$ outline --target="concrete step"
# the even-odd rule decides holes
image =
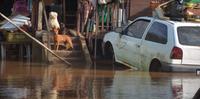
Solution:
[[[64,42],[63,44],[59,46],[59,50],[55,51],[57,50],[53,50],[55,53],[70,63],[74,66],[75,65],[81,65],[85,64],[85,61],[83,53],[81,47],[81,43],[79,37],[72,37],[73,41],[73,44],[74,48],[72,49],[66,50]],[[49,59],[50,63],[54,63],[54,64],[58,63],[62,63],[63,61],[52,55],[52,56],[49,57]],[[52,49],[54,48],[54,44],[52,41],[51,45]]]
[[[80,61],[84,61],[84,59],[81,55],[80,57],[61,57],[65,60],[70,61],[78,61],[76,62]],[[51,57],[50,60],[59,61],[61,60],[56,57]]]
[[[79,43],[73,43],[73,49],[71,50],[81,50],[81,47]],[[63,43],[59,45],[59,50],[63,50],[67,51],[66,47],[67,46]],[[54,43],[51,43],[51,49],[55,50],[54,49]]]
[[[70,66],[73,66],[73,68],[77,66],[82,67],[84,67],[86,63],[85,61],[78,61],[80,62],[74,61],[66,61],[68,62],[72,65]],[[51,61],[48,63],[53,64],[65,64],[63,61]],[[67,65],[68,64],[66,64],[66,65]]]
[[[83,57],[78,57],[80,58],[75,57],[71,57],[65,58],[64,56],[64,60],[65,60],[71,64],[74,65],[80,64],[80,65],[84,63],[85,63],[85,61]],[[53,64],[58,63],[63,63],[63,61],[55,57],[53,57],[49,59],[50,63],[55,63]]]
[[[56,54],[62,57],[78,57],[82,56],[82,51],[78,50],[67,51],[63,50],[57,50],[59,51],[54,51]]]
[[[80,43],[80,39],[79,41],[80,37],[71,37],[73,43]],[[54,42],[52,38],[51,40],[49,41],[53,43]]]
[[[72,39],[73,46],[73,50],[80,50],[81,48],[80,41],[79,37],[71,37]],[[61,43],[59,46],[59,50],[65,50],[66,48],[66,47],[65,43]],[[54,42],[52,40],[50,44],[51,45],[51,49],[54,49]]]

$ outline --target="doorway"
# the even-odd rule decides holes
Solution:
[[[64,21],[67,28],[76,28],[77,20],[77,14],[78,0],[63,0],[63,4],[64,16]]]
[[[11,10],[13,6],[14,0],[1,0],[0,7],[0,12],[7,16],[7,17],[11,15],[12,11],[13,10]],[[0,21],[4,20],[4,18],[0,17]]]

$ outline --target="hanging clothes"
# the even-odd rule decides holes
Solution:
[[[112,0],[98,0],[98,4],[106,4],[110,2],[112,2]]]
[[[102,5],[98,5],[98,11],[100,23],[103,21],[101,21],[103,17],[103,20],[104,18],[103,22],[106,23],[108,19],[109,18],[112,16],[110,15],[112,14],[108,13],[108,7],[107,9],[108,6],[107,5],[103,5],[102,7]],[[103,14],[104,12],[104,16],[102,16]]]
[[[26,0],[16,0],[13,5],[12,12],[12,14],[17,15],[15,14],[19,14],[27,16],[30,14],[28,10],[28,4]]]
[[[81,16],[80,15],[81,19],[82,24],[81,22],[82,29],[80,30],[84,31],[86,29],[88,21],[88,19],[92,17],[94,11],[94,7],[91,1],[90,3],[90,0],[88,1],[89,0],[83,0],[80,2],[81,6],[80,11],[79,9]]]
[[[90,1],[92,5],[95,9],[96,7],[96,3],[97,5],[96,0],[89,0],[89,3]]]

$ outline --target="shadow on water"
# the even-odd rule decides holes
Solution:
[[[28,63],[20,62],[8,61],[6,62],[1,62],[0,71],[0,99],[191,99],[195,94],[200,87],[200,77],[195,75],[191,73],[152,73],[146,72],[134,71],[128,68],[121,66],[115,66],[105,61],[99,61],[93,66],[79,66],[68,68],[62,64],[51,65]]]

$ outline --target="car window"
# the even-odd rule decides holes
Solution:
[[[125,34],[132,37],[138,38],[142,38],[143,34],[144,34],[145,30],[149,24],[150,22],[150,20],[146,20],[143,19],[139,20],[138,20],[130,25],[129,26],[127,29]]]
[[[178,27],[177,29],[178,37],[180,44],[186,45],[199,46],[200,46],[200,27],[196,26],[189,26],[191,27],[187,26],[181,26],[183,27]]]
[[[154,22],[150,28],[146,36],[145,40],[146,40],[159,43],[164,44],[168,43],[167,42],[167,26],[164,24],[156,22]]]

